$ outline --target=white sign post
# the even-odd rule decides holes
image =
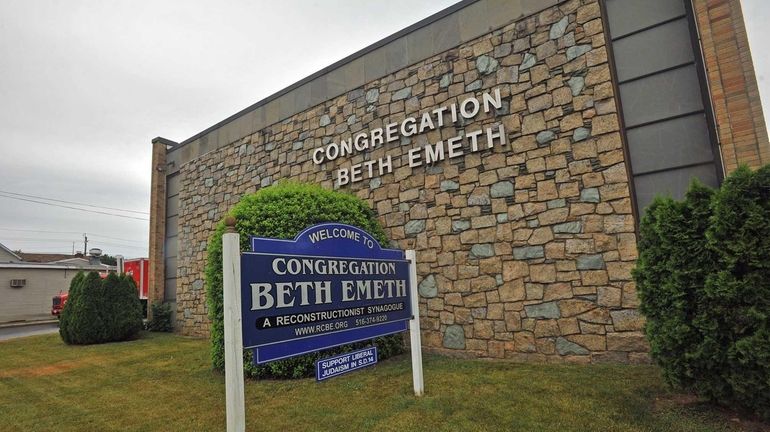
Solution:
[[[227,226],[227,231],[223,236],[223,270],[224,336],[226,396],[226,420],[228,432],[245,432],[245,407],[243,365],[243,346],[241,326],[242,315],[241,308],[241,268],[239,235],[235,230],[235,220],[232,216],[228,216],[225,222]]]
[[[409,266],[410,290],[410,298],[412,309],[412,318],[409,322],[412,365],[413,377],[413,383],[415,396],[423,396],[424,392],[423,365],[422,359],[420,326],[419,313],[419,303],[416,267],[417,263],[416,258],[416,254],[414,250],[405,250],[406,259],[410,262]]]

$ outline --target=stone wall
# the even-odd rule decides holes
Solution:
[[[207,242],[215,224],[242,196],[285,178],[335,187],[331,172],[339,166],[392,156],[394,172],[342,187],[371,203],[396,248],[416,249],[424,348],[457,355],[544,361],[647,361],[635,287],[629,274],[636,258],[635,225],[599,6],[595,0],[571,0],[362,86],[182,165],[177,304],[178,328],[185,334],[206,336],[209,331],[203,282]],[[435,130],[320,166],[312,163],[310,151],[352,133],[369,130],[498,88],[504,101],[503,108]],[[407,150],[475,130],[501,124],[506,128],[507,145],[412,169],[407,165]]]

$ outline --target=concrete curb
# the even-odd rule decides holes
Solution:
[[[50,320],[30,321],[19,322],[0,323],[0,329],[5,328],[10,328],[21,327],[41,325],[48,324],[58,323],[58,319],[54,319]]]

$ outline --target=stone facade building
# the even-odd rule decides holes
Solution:
[[[739,163],[768,164],[768,141],[737,0],[560,0],[528,1],[465,0],[331,66],[178,144],[162,138],[154,139],[150,251],[152,263],[151,298],[175,303],[177,331],[188,335],[207,336],[209,330],[203,278],[207,243],[215,225],[242,196],[287,178],[351,192],[371,204],[396,248],[417,249],[422,339],[426,349],[458,355],[531,361],[642,362],[648,358],[631,270],[636,262],[638,218],[656,193],[681,197],[693,176],[714,187]]]

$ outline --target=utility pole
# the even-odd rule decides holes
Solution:
[[[83,255],[86,256],[88,251],[87,246],[88,242],[87,235],[86,233],[83,234],[84,238],[84,244]]]

